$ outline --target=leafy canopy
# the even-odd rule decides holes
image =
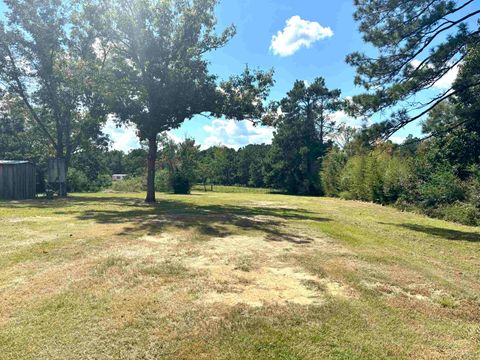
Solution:
[[[105,114],[94,80],[100,77],[101,64],[97,61],[92,46],[93,34],[85,27],[82,19],[85,14],[83,6],[60,0],[5,0],[7,8],[5,19],[0,20],[0,93],[2,100],[15,98],[21,102],[28,120],[35,123],[37,128],[50,145],[46,152],[54,151],[56,156],[65,157],[68,162],[72,154],[84,142],[96,141],[100,135],[100,126]]]

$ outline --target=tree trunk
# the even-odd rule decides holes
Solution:
[[[156,203],[155,192],[155,169],[157,153],[157,142],[156,137],[148,139],[149,148],[147,162],[147,193],[145,201],[148,203]]]
[[[63,155],[64,153],[63,147],[63,143],[58,143],[56,151],[57,163],[59,176],[58,181],[58,197],[67,197],[67,188],[66,184],[67,172],[68,171],[67,167],[66,160]],[[63,141],[63,137],[60,135],[57,137],[58,141]],[[60,174],[65,175],[60,177]],[[63,158],[63,161],[59,160]]]

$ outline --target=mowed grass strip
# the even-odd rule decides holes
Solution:
[[[136,358],[195,359],[317,359],[321,358],[362,359],[394,358],[475,359],[480,357],[480,229],[450,223],[371,204],[324,198],[296,197],[262,193],[227,193],[198,191],[188,196],[158,194],[159,203],[153,206],[143,203],[141,194],[73,194],[68,199],[0,202],[0,359],[132,359]]]

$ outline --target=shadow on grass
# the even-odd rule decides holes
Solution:
[[[53,203],[57,215],[74,215],[80,220],[91,220],[103,224],[127,224],[119,235],[158,235],[167,227],[175,227],[181,229],[193,228],[201,234],[216,237],[224,237],[238,233],[238,230],[261,231],[266,234],[265,241],[283,241],[301,245],[313,242],[313,238],[299,234],[292,234],[286,225],[286,220],[330,221],[329,219],[320,217],[315,213],[301,209],[276,208],[268,207],[254,207],[228,204],[222,205],[213,204],[199,205],[180,200],[162,199],[156,204],[145,204],[142,199],[123,197],[70,197],[66,203],[62,200]],[[82,206],[86,207],[77,209],[68,209],[68,206]]]
[[[441,228],[430,226],[421,225],[413,224],[398,224],[398,226],[411,230],[443,238],[448,240],[463,241],[476,242],[480,242],[480,233],[471,232],[456,230]]]
[[[23,209],[33,208],[36,209],[60,209],[81,206],[91,206],[97,204],[99,205],[104,204],[108,204],[122,206],[132,206],[145,204],[142,198],[109,196],[102,197],[88,196],[80,196],[70,195],[65,198],[56,198],[49,200],[43,197],[26,200],[0,200],[0,208]]]

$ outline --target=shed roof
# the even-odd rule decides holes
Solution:
[[[19,160],[0,160],[0,165],[13,165],[29,163],[29,161]]]

